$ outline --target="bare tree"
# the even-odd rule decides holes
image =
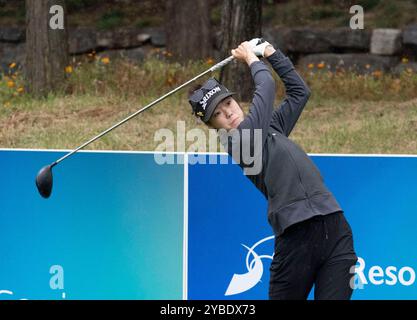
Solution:
[[[192,59],[203,59],[211,56],[212,46],[212,41],[210,33],[210,15],[211,1],[203,0],[183,0],[181,1],[167,0],[165,10],[165,28],[167,39],[167,50],[173,54],[173,58],[179,61],[186,61]]]
[[[64,18],[64,29],[52,29],[50,22],[54,15],[49,12],[52,6],[57,5],[64,9],[62,13],[65,13],[65,0],[26,0],[26,62],[25,66],[29,92],[37,96],[43,96],[52,91],[60,89],[65,79],[65,68],[68,64],[69,60],[68,39],[66,23]]]
[[[223,0],[222,6],[221,27],[222,33],[221,50],[224,57],[230,55],[230,50],[236,47],[242,42],[257,37],[261,37],[262,27],[262,0]],[[221,72],[220,81],[231,90],[236,90],[239,94],[238,98],[244,101],[248,101],[251,98],[253,90],[253,83],[248,67],[240,63],[232,63],[225,67]]]

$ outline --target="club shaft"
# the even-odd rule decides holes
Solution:
[[[77,152],[85,147],[103,136],[126,122],[138,115],[149,108],[165,99],[176,92],[180,90],[189,84],[211,72],[213,72],[223,67],[233,60],[235,58],[232,56],[230,56],[215,65],[209,69],[167,93],[139,110],[125,118],[111,127],[94,137],[75,149],[54,162],[50,165],[52,167],[63,161],[65,159]]]

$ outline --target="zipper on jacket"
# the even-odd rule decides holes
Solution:
[[[298,179],[299,177],[299,182],[303,191],[309,206],[314,213],[314,209],[313,209],[309,200],[309,198],[308,193],[307,193],[302,181],[301,175],[298,167],[291,153],[288,149],[287,146],[284,145],[284,146],[292,160],[293,164],[297,171]]]

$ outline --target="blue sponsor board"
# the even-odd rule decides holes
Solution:
[[[35,186],[35,176],[40,168],[62,156],[61,152],[9,151],[0,151],[0,164],[2,171],[0,186],[0,299],[183,299],[183,175],[183,165],[157,165],[152,154],[82,152],[54,168],[54,185],[51,197],[47,200],[40,197]]]
[[[205,159],[205,163],[194,163],[192,155],[188,155],[189,164],[184,167],[182,155],[176,155],[174,165],[158,165],[153,153],[130,153],[82,152],[54,168],[54,186],[51,198],[47,200],[40,197],[35,187],[35,176],[40,168],[62,156],[63,152],[0,150],[0,164],[3,169],[0,184],[0,299],[182,299],[186,291],[188,299],[268,299],[269,267],[273,252],[273,233],[267,222],[267,204],[264,197],[227,155],[199,155],[198,160]],[[417,187],[417,157],[312,155],[312,159],[319,168],[327,185],[342,206],[353,231],[356,251],[360,259],[356,269],[354,299],[417,299],[416,269],[417,265]],[[184,191],[189,201],[184,204]]]
[[[417,226],[417,157],[349,156],[312,156],[313,161],[317,164],[328,186],[340,203],[353,230],[355,248],[360,259],[357,266],[353,299],[417,299],[417,287],[415,276],[417,265],[417,235],[415,231]],[[272,230],[267,223],[266,208],[266,201],[263,196],[242,173],[239,167],[233,164],[223,165],[195,165],[189,167],[189,214],[188,299],[266,299],[268,293],[269,267],[273,250]]]
[[[248,251],[243,245],[251,247],[260,240],[272,235],[272,230],[267,223],[266,202],[263,196],[243,174],[239,166],[232,164],[230,159],[229,164],[200,164],[190,165],[188,169],[189,176],[188,215],[188,299],[268,299],[268,265],[271,261],[264,258],[262,281],[250,289],[238,295],[226,296],[226,292],[234,274],[244,274],[248,272],[245,261]],[[255,250],[258,254],[267,255],[273,255],[273,249],[272,240],[263,244]],[[224,156],[219,156],[217,163],[226,162],[219,158]]]

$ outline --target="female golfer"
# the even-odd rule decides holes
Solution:
[[[253,162],[260,158],[261,166],[255,173],[246,175],[265,196],[268,202],[268,220],[275,233],[275,250],[270,269],[270,280],[269,295],[270,299],[306,299],[313,286],[315,299],[350,299],[352,292],[350,283],[353,276],[350,272],[357,259],[353,245],[352,231],[336,199],[326,186],[317,167],[300,147],[288,138],[310,96],[309,89],[295,69],[292,63],[279,49],[275,50],[268,42],[261,43],[260,39],[255,39],[248,42],[244,42],[231,52],[236,59],[248,65],[255,85],[255,91],[249,112],[246,117],[230,91],[213,78],[198,88],[194,88],[189,98],[194,114],[204,121],[208,126],[222,132],[221,138],[228,152],[243,169],[250,169],[254,164],[249,164],[241,157],[246,144],[250,144],[249,150],[254,154]],[[275,82],[268,67],[257,56],[265,57],[282,80],[286,89],[286,97],[277,108],[273,107],[275,95]]]

